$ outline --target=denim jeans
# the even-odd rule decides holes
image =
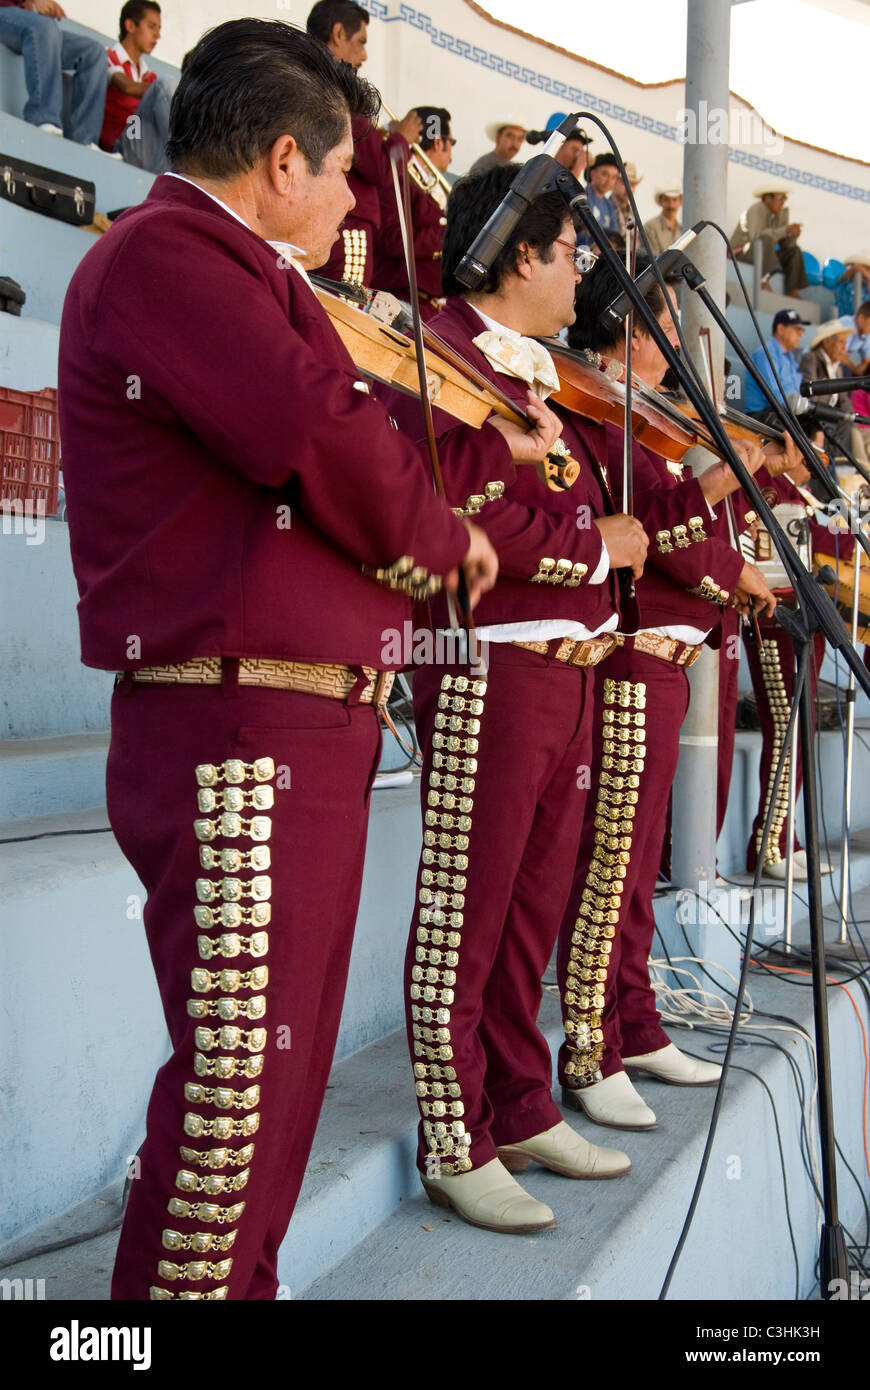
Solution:
[[[149,85],[137,106],[134,114],[128,118],[121,136],[115,143],[114,151],[122,154],[125,161],[139,168],[159,175],[168,171],[169,166],[166,156],[170,105],[178,79],[161,77]]]
[[[15,7],[5,7],[0,10],[0,40],[12,51],[23,55],[28,99],[22,114],[25,120],[35,125],[47,123],[62,127],[62,70],[71,71],[73,75],[71,106],[68,126],[64,132],[67,137],[81,144],[97,143],[103,122],[107,77],[106,51],[98,42],[69,31],[59,22],[47,16]]]

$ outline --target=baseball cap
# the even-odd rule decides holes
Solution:
[[[795,325],[809,326],[810,321],[802,319],[799,313],[795,309],[779,310],[773,318],[772,329],[774,330],[778,327],[784,325],[790,326]]]

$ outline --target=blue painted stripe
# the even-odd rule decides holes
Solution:
[[[606,118],[636,127],[661,138],[682,144],[681,129],[641,112],[607,100],[519,64],[499,54],[472,44],[434,25],[429,16],[404,3],[399,5],[399,14],[392,14],[381,0],[369,0],[367,7],[372,16],[386,23],[401,22],[428,35],[433,45],[471,63],[499,73],[520,83],[570,103],[577,109],[586,108]],[[729,147],[729,161],[790,182],[860,202],[870,203],[870,187],[863,188],[790,166],[736,147]]]

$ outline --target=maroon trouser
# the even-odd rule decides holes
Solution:
[[[296,1202],[322,1102],[339,1022],[363,868],[369,794],[380,747],[374,708],[296,692],[232,687],[230,665],[225,687],[121,685],[114,695],[107,779],[109,816],[119,843],[147,890],[145,927],[173,1051],[157,1074],[148,1109],[140,1177],[133,1182],[116,1262],[112,1298],[272,1300],[277,1290],[276,1255]]]
[[[622,1055],[638,1056],[665,1047],[670,1041],[662,1029],[649,976],[648,961],[655,926],[652,901],[661,855],[668,800],[678,761],[680,728],[688,707],[689,689],[685,671],[677,665],[633,650],[619,649],[603,663],[596,680],[593,737],[592,790],[586,808],[573,882],[559,937],[557,967],[566,1037],[558,1058],[561,1083],[574,1090],[622,1070]]]
[[[497,1146],[529,1138],[558,1124],[562,1116],[553,1101],[550,1048],[537,1027],[543,975],[553,949],[576,856],[588,779],[594,673],[508,644],[490,644],[488,677],[478,681],[461,665],[420,668],[414,675],[414,716],[424,752],[423,782],[424,842],[406,963],[408,1035],[421,1114],[419,1167],[431,1176],[479,1168],[494,1158]]]
[[[747,870],[753,873],[756,868],[765,822],[773,791],[773,781],[785,737],[791,706],[795,675],[795,653],[792,639],[773,618],[763,617],[759,619],[764,649],[759,652],[757,643],[745,642],[747,656],[762,734],[760,773],[760,798],[747,849]],[[780,863],[787,854],[787,822],[790,755],[787,751],[777,794],[764,864]],[[816,633],[814,643],[814,654],[809,662],[815,728],[815,698],[818,674],[824,655],[824,634]],[[795,801],[799,795],[802,784],[802,763],[798,738],[798,756],[795,771]],[[800,848],[800,842],[795,834],[794,848]]]
[[[738,703],[739,641],[735,640],[741,624],[739,615],[733,608],[727,607],[722,610],[721,629],[722,635],[719,653],[718,745],[717,760],[717,805],[716,828],[717,840],[722,829],[726,815],[730,788],[736,732],[737,707]]]

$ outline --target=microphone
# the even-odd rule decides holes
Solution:
[[[802,381],[800,388],[800,395],[812,398],[820,395],[846,393],[858,389],[870,390],[870,376],[856,377],[825,378],[812,381]]]
[[[820,421],[835,424],[840,424],[844,422],[856,423],[870,426],[870,418],[856,413],[814,402],[809,401],[799,393],[793,392],[788,395],[788,405],[797,416],[811,415]]]
[[[520,218],[535,199],[542,193],[554,170],[559,169],[554,156],[576,124],[576,114],[572,114],[550,135],[542,152],[525,163],[502,200],[461,260],[455,272],[456,279],[469,290],[476,290],[483,284],[494,261],[513,231]]]
[[[671,246],[656,258],[655,263],[663,276],[675,269],[681,262],[684,250],[696,237],[706,223],[700,222],[681,234]],[[600,316],[600,321],[604,327],[612,331],[619,327],[632,307],[632,300],[627,290],[623,290],[605,309]],[[653,266],[649,264],[633,282],[639,294],[643,295],[656,278]]]

